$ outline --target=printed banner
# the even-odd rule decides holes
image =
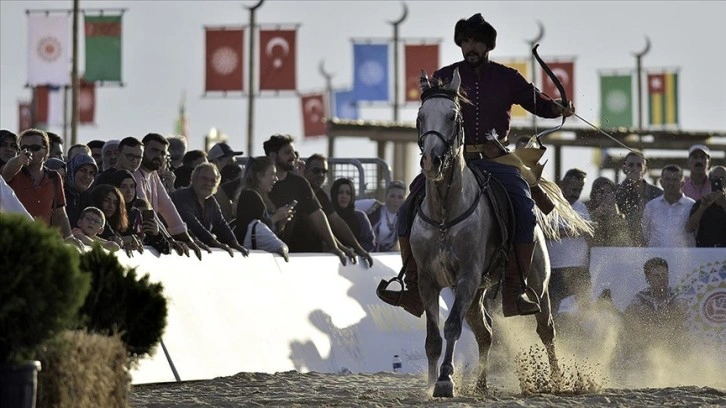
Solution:
[[[669,73],[662,73],[654,74],[648,73],[647,77],[648,81],[649,107],[649,123],[652,125],[678,125],[678,75],[675,71]]]
[[[28,129],[33,127],[32,106],[32,102],[18,102],[18,134],[24,130]]]
[[[354,44],[354,91],[355,99],[359,101],[388,101],[389,99],[389,44]]]
[[[33,98],[34,110],[33,125],[42,127],[57,126],[63,126],[64,106],[63,100],[64,94],[64,89],[58,87],[38,86],[33,88]]]
[[[357,120],[359,117],[357,102],[354,98],[354,94],[352,90],[341,90],[334,92],[334,101],[335,111],[334,116],[340,119]]]
[[[575,103],[574,84],[575,80],[574,73],[574,61],[569,61],[565,62],[546,62],[552,71],[562,84],[569,100]],[[554,83],[542,69],[540,75],[542,86],[542,92],[554,99],[562,98]]]
[[[296,30],[260,30],[260,45],[259,56],[260,66],[259,71],[260,75],[259,90],[296,90]]]
[[[85,16],[85,68],[84,77],[87,82],[104,81],[112,81],[121,82],[122,52],[121,40],[122,28],[122,15],[116,16]]]
[[[531,81],[530,74],[529,65],[529,61],[525,59],[512,59],[510,60],[498,61],[502,64],[512,68],[518,71],[526,80]],[[519,105],[514,104],[512,107],[510,113],[512,119],[524,119],[529,116],[529,112]]]
[[[633,119],[632,75],[601,75],[600,76],[601,113],[600,120],[600,126],[608,128],[623,127],[633,127]]]
[[[82,125],[95,124],[96,93],[96,87],[94,83],[90,83],[82,82],[78,94],[78,123]]]
[[[439,45],[410,45],[406,44],[404,50],[405,58],[405,101],[410,102],[419,102],[420,96],[420,80],[421,70],[423,70],[430,76],[435,70],[439,68]]]
[[[244,91],[243,81],[244,77],[243,64],[243,51],[244,31],[241,29],[206,29],[205,35],[206,47],[205,60],[206,58],[205,92],[214,91]]]
[[[305,138],[327,135],[324,119],[326,110],[325,107],[323,94],[312,94],[301,97],[301,103],[303,119],[303,133]]]
[[[69,14],[64,13],[47,15],[38,13],[28,14],[28,84],[32,86],[43,85],[61,86],[70,84],[71,47],[70,36],[71,31]]]

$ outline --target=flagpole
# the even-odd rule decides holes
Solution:
[[[251,158],[253,155],[253,142],[254,120],[254,81],[255,43],[254,39],[256,10],[263,4],[264,0],[260,0],[257,4],[251,7],[246,7],[249,11],[249,44],[248,87],[248,109],[247,144],[247,153]]]
[[[79,0],[73,0],[72,40],[72,60],[71,83],[71,146],[77,143],[78,111],[78,28]]]
[[[545,30],[543,24],[538,19],[537,23],[539,30],[537,36],[533,39],[528,41],[530,50],[544,38]],[[530,52],[530,65],[532,72],[532,84],[536,87],[536,62],[535,58],[534,53]],[[532,114],[532,128],[536,130],[536,115]]]
[[[319,62],[319,73],[324,77],[326,85],[325,91],[326,105],[325,103],[326,110],[325,114],[328,121],[332,118],[332,105],[333,101],[332,94],[332,79],[333,75],[325,70],[324,65],[324,59]],[[328,149],[327,154],[329,158],[334,156],[334,137],[327,134],[328,140]]]
[[[643,118],[642,109],[642,57],[646,55],[649,52],[651,44],[649,37],[645,35],[646,45],[642,52],[632,54],[636,57],[637,98],[638,106],[638,130],[642,130],[642,116]]]
[[[393,86],[394,90],[393,95],[393,121],[398,123],[399,117],[399,41],[399,25],[406,20],[408,13],[408,9],[405,2],[401,2],[403,9],[403,14],[398,20],[389,22],[393,27]],[[394,176],[398,179],[406,179],[405,175],[407,167],[406,143],[402,142],[394,142]]]

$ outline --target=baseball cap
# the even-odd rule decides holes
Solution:
[[[701,144],[695,144],[689,148],[688,154],[690,158],[690,156],[694,151],[699,150],[703,151],[708,157],[711,157],[710,149],[706,146]]]
[[[241,151],[233,151],[227,143],[221,142],[214,144],[207,154],[209,161],[214,160],[229,156],[239,156],[245,154]]]

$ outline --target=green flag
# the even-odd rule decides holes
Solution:
[[[85,16],[85,34],[86,62],[84,76],[84,80],[88,82],[105,81],[112,81],[121,82],[121,46],[122,16]]]
[[[601,102],[601,114],[600,125],[605,128],[626,127],[633,127],[633,121],[632,77],[630,74],[624,75],[600,75]]]

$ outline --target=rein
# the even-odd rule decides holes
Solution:
[[[463,147],[463,126],[461,114],[457,114],[456,121],[456,128],[450,138],[446,138],[442,133],[436,130],[429,130],[419,135],[418,143],[421,150],[423,150],[423,140],[426,135],[433,135],[438,136],[446,146],[446,151],[442,165],[442,171],[448,170],[458,154],[453,150],[456,142],[460,141],[457,151]],[[418,212],[422,220],[434,227],[439,229],[442,237],[447,233],[450,228],[463,221],[473,214],[479,203],[482,192],[480,191],[471,205],[466,211],[452,220],[446,221],[445,214],[441,221],[437,221],[426,215],[421,207],[421,203],[419,203]],[[445,98],[450,100],[458,105],[456,92],[439,89],[429,89],[422,94],[422,98],[423,102],[431,98]],[[446,214],[446,204],[453,177],[453,170],[449,174],[448,187],[443,198],[442,213]]]

